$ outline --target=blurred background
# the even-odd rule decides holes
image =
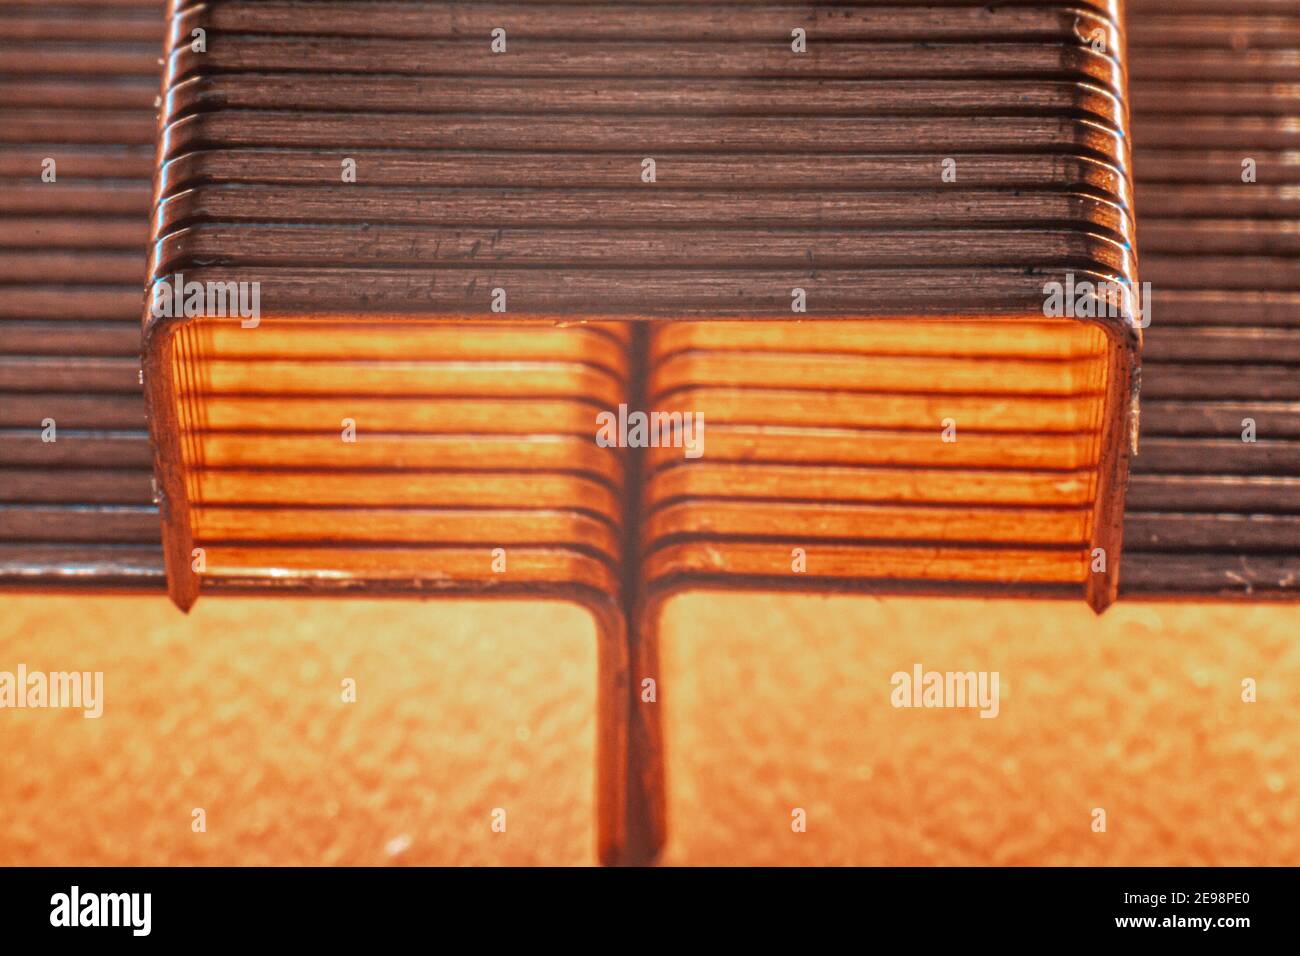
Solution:
[[[887,599],[699,592],[671,599],[663,615],[658,705],[664,725],[668,821],[666,864],[1273,865],[1300,863],[1300,659],[1293,607],[1122,602],[1098,619],[1081,602]],[[186,618],[161,598],[5,597],[0,618],[0,669],[104,670],[104,717],[88,721],[79,711],[31,710],[0,713],[0,863],[11,865],[206,864],[581,864],[594,862],[595,626],[585,611],[557,603],[206,599]],[[890,676],[917,663],[934,670],[998,670],[1001,682],[1000,716],[983,720],[972,710],[894,709]],[[1258,702],[1243,703],[1241,681],[1257,681]],[[791,831],[791,810],[806,810],[807,832]],[[206,809],[206,833],[192,832],[192,810]],[[1093,809],[1106,809],[1107,832],[1092,832]],[[346,678],[356,680],[356,703],[341,701]],[[506,832],[491,830],[496,808],[506,809]]]

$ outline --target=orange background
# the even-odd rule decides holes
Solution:
[[[104,670],[104,715],[97,721],[67,710],[0,710],[0,865],[483,864],[575,864],[594,860],[595,632],[588,614],[568,605],[541,603],[205,599],[186,617],[163,598],[2,597],[0,670]],[[191,832],[191,810],[207,811],[207,833]],[[492,833],[492,809],[506,809],[506,833]],[[356,679],[357,703],[343,703],[341,681]]]
[[[691,593],[670,601],[663,617],[659,699],[667,753],[669,839],[662,860],[670,864],[1300,864],[1300,650],[1294,606],[1183,605],[1123,602],[1098,619],[1080,602],[891,599]],[[186,618],[161,598],[5,597],[0,630],[0,669],[105,670],[105,711],[100,721],[54,710],[0,711],[0,864],[577,864],[594,860],[595,631],[586,612],[559,603],[206,599]],[[935,670],[999,670],[1003,684],[1000,717],[981,720],[973,711],[897,710],[890,705],[890,675],[918,663]],[[1240,701],[1243,677],[1258,680],[1258,703]],[[492,808],[507,808],[507,833],[491,833]],[[207,810],[207,833],[191,833],[191,809]],[[1093,807],[1107,809],[1107,833],[1090,831]],[[339,699],[344,677],[357,679],[358,703]],[[790,810],[807,810],[808,832],[791,832]]]

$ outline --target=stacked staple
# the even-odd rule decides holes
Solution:
[[[624,481],[621,452],[593,441],[599,412],[617,408],[628,391],[630,329],[616,323],[511,325],[510,289],[481,322],[465,322],[439,295],[464,260],[499,258],[512,243],[490,223],[448,225],[441,210],[457,204],[490,217],[491,199],[531,179],[530,169],[505,155],[482,166],[435,147],[451,99],[424,102],[430,83],[403,76],[412,42],[383,35],[441,28],[437,16],[421,24],[412,5],[357,3],[177,4],[170,23],[148,306],[146,364],[172,597],[187,608],[202,588],[444,594],[552,594],[599,606],[603,631],[618,636]],[[495,297],[485,275],[476,291]]]
[[[594,601],[617,597],[624,479],[620,452],[593,443],[596,415],[618,405],[626,389],[628,329],[621,325],[518,329],[498,324],[333,322],[305,328],[268,319],[250,330],[235,322],[201,320],[183,327],[176,339],[177,458],[167,460],[184,482],[191,565],[205,585],[245,589],[296,588],[327,592],[370,591],[529,593],[581,589]]]
[[[999,531],[1004,551],[938,566],[920,579],[1042,584],[1109,601],[1126,464],[1136,340],[1128,315],[1134,268],[1128,199],[1122,40],[1114,4],[936,2],[857,6],[829,3],[720,4],[233,2],[177,5],[172,19],[151,278],[155,290],[174,280],[259,290],[262,323],[238,347],[270,328],[280,337],[251,362],[305,363],[321,347],[341,369],[350,349],[331,330],[373,322],[377,341],[423,354],[429,321],[820,318],[892,319],[847,348],[872,360],[856,372],[841,361],[841,391],[920,396],[979,393],[983,360],[1006,356],[998,372],[1029,377],[1001,391],[1021,399],[1000,426],[990,405],[974,421],[966,458],[929,461],[927,453],[870,451],[870,467],[981,469],[982,492],[959,501],[990,511],[1022,502],[1018,472],[1032,470],[1036,506],[1055,509],[1024,543]],[[211,427],[199,395],[260,382],[269,404],[309,386],[305,377],[232,373],[221,348],[193,331],[231,318],[166,315],[146,322],[146,376],[166,506],[166,547],[174,597],[186,604],[196,592],[189,559],[214,503],[197,499],[219,487],[224,508],[252,491],[190,480],[210,449],[190,437]],[[1044,319],[1044,284],[1068,280],[1116,288],[1116,315]],[[833,352],[847,331],[809,323],[775,352]],[[927,483],[886,470],[873,475],[894,501],[930,503]],[[848,415],[874,444],[939,424],[916,418],[896,429],[871,424],[875,410]],[[878,573],[869,550],[843,564],[845,578],[911,580],[916,574]],[[1019,544],[1068,551],[1068,570],[1046,569]],[[908,387],[869,378],[911,356]],[[1084,577],[1085,544],[1109,551],[1107,570]],[[813,470],[837,461],[825,445],[800,453]],[[968,320],[968,331],[926,326],[923,319]],[[261,475],[273,469],[267,445],[255,446]],[[994,561],[1001,569],[965,576],[960,569]],[[284,581],[261,555],[259,577]],[[981,441],[980,432],[1016,433],[1006,440]],[[1010,476],[1017,491],[988,490]],[[671,534],[700,534],[689,520]],[[1009,327],[983,342],[980,329]],[[719,453],[747,456],[743,442]]]
[[[139,313],[145,268],[160,43],[163,31],[161,2],[114,0],[89,7],[7,1],[0,5],[0,586],[39,587],[59,586],[157,588],[164,584],[157,510],[152,502],[150,453],[139,379]]]
[[[597,638],[597,789],[601,859],[610,859],[621,837],[627,655],[620,611],[624,476],[621,452],[592,442],[596,415],[617,405],[627,390],[629,327],[622,325],[517,328],[499,324],[340,321],[298,324],[266,319],[250,329],[235,321],[198,319],[179,329],[171,356],[176,368],[174,446],[164,445],[164,480],[177,480],[184,490],[183,510],[170,495],[169,522],[182,521],[184,566],[168,570],[172,598],[186,608],[201,588],[252,591],[291,589],[315,594],[382,593],[541,597],[577,602],[592,611]]]
[[[1300,586],[1300,247],[1296,238],[1300,95],[1295,84],[1300,77],[1300,4],[1291,0],[1136,0],[1131,6],[1132,105],[1144,279],[1153,285],[1155,308],[1145,344],[1141,451],[1130,486],[1124,590],[1133,594],[1292,597]]]
[[[1123,98],[1122,33],[1113,9],[1065,12],[1049,3],[995,8],[931,7],[924,21],[901,17],[884,31],[838,36],[825,63],[856,59],[876,64],[873,78],[825,99],[805,87],[803,108],[813,122],[821,111],[866,128],[883,112],[892,136],[860,135],[852,155],[820,155],[824,142],[772,138],[783,163],[809,162],[817,189],[805,202],[853,191],[842,207],[817,210],[820,240],[797,240],[815,284],[890,272],[895,295],[831,308],[841,322],[686,323],[653,329],[647,399],[660,413],[701,413],[706,421],[705,452],[697,459],[660,447],[648,456],[642,535],[646,580],[653,591],[700,583],[726,587],[1083,595],[1099,610],[1113,600],[1129,428],[1128,329],[1080,319],[1086,311],[1045,315],[1047,283],[1065,275],[1064,286],[1108,277],[1124,286],[1134,277]],[[780,260],[790,223],[762,234],[753,261]],[[911,79],[931,49],[944,49],[943,67],[924,80]],[[911,56],[893,61],[883,52],[897,39],[910,40]],[[759,189],[772,189],[780,164],[753,176]],[[935,175],[947,159],[956,171],[955,183]],[[882,12],[854,7],[841,23]],[[1008,273],[1020,275],[1029,295],[1018,297]],[[967,26],[960,39],[944,29],[960,19]],[[996,303],[981,298],[985,286],[1001,290]]]
[[[163,260],[189,256],[195,279],[262,280],[264,314],[302,317],[332,314],[487,316],[504,307],[512,317],[789,317],[796,287],[807,316],[984,315],[1040,311],[1044,272],[1073,267],[1080,277],[1127,279],[1133,268],[1125,197],[1122,75],[1112,0],[1069,5],[1041,0],[993,10],[977,0],[862,6],[824,3],[727,3],[405,3],[230,0],[177,6],[167,66],[168,118],[160,156],[176,169],[163,191],[157,228]],[[340,192],[340,166],[355,169],[355,183]],[[284,260],[287,237],[309,260]]]
[[[1102,435],[1108,370],[1105,333],[1087,324],[903,321],[834,323],[691,323],[655,328],[649,388],[655,409],[700,414],[706,423],[703,456],[692,460],[673,448],[652,449],[647,469],[646,578],[655,584],[702,578],[724,586],[977,592],[1082,596],[1091,581],[1096,512],[1103,493]]]

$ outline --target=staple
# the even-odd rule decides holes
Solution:
[[[1156,315],[1145,342],[1143,453],[1134,463],[1125,528],[1130,556],[1121,591],[1135,597],[1294,600],[1300,565],[1300,300],[1300,261],[1290,233],[1296,205],[1286,191],[1300,174],[1291,152],[1295,147],[1294,119],[1300,112],[1292,89],[1300,3],[1225,4],[1131,0],[1130,46],[1137,204],[1144,276],[1154,287]]]
[[[162,2],[119,3],[99,17],[82,19],[75,11],[41,8],[7,11],[0,24],[6,75],[0,78],[0,284],[0,528],[0,588],[160,592],[165,586],[158,513],[151,487],[152,461],[140,380],[139,311],[145,273],[159,52],[164,31]]]

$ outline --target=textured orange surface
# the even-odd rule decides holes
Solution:
[[[1300,608],[1120,603],[1100,619],[1069,602],[888,599],[693,593],[671,600],[664,613],[659,695],[668,759],[668,864],[1300,864]],[[104,669],[106,704],[100,721],[61,711],[0,711],[0,864],[585,864],[594,860],[594,628],[585,612],[557,603],[209,599],[186,619],[159,598],[0,597],[0,669]],[[889,676],[916,663],[935,670],[987,669],[1001,672],[1001,714],[985,721],[970,711],[893,709]],[[1241,678],[1257,679],[1258,703],[1240,702]],[[208,832],[191,833],[191,809],[207,809]],[[492,834],[489,814],[507,808],[507,833]],[[1092,808],[1107,810],[1107,833],[1090,831]],[[339,700],[344,677],[357,680],[357,703]],[[789,829],[794,807],[807,810],[807,833]]]
[[[659,702],[662,712],[667,760],[667,845],[661,861],[670,864],[982,864],[1193,865],[1300,864],[1300,607],[1120,603],[1100,618],[1074,602],[928,600],[692,593],[670,600],[662,624]],[[997,670],[1001,676],[1001,714],[986,720],[969,710],[894,709],[890,675],[918,663],[928,670]],[[1241,680],[1257,680],[1258,702],[1241,702]],[[1091,831],[1093,808],[1107,811],[1106,833]],[[806,810],[807,832],[792,832],[792,809]]]
[[[0,710],[0,864],[574,864],[594,862],[596,631],[588,614],[569,605],[545,603],[208,599],[185,618],[163,598],[0,597],[0,670],[103,670],[104,717],[85,720],[79,711]],[[207,833],[191,832],[191,811],[200,806],[207,812]],[[492,833],[492,810],[506,809],[506,833]],[[343,679],[356,680],[357,702],[342,702]]]

